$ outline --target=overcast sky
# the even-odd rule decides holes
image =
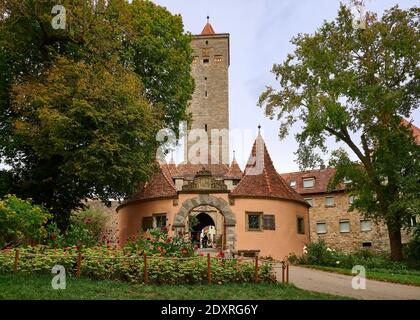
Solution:
[[[230,129],[254,130],[253,137],[256,133],[258,124],[262,126],[265,140],[275,166],[279,172],[298,171],[298,166],[295,161],[296,157],[294,153],[298,148],[292,132],[287,139],[280,141],[278,137],[279,123],[268,119],[256,105],[259,96],[267,85],[275,85],[274,76],[270,73],[273,63],[281,63],[288,53],[293,52],[293,47],[290,43],[290,39],[299,33],[313,33],[326,20],[333,20],[336,16],[341,1],[335,0],[186,0],[154,0],[154,2],[163,6],[173,13],[182,15],[186,30],[194,34],[199,34],[204,26],[207,14],[216,33],[230,33],[231,49],[231,61],[229,77],[230,101]],[[367,4],[367,10],[382,14],[384,10],[389,8],[396,4],[403,8],[408,8],[418,4],[417,0],[369,0]],[[250,151],[252,141],[244,145],[231,141],[231,150],[235,149],[238,161],[242,168],[246,161]],[[417,109],[413,116],[414,124],[420,127],[420,113]],[[332,141],[331,148],[335,148],[337,144]],[[295,133],[300,128],[294,128]]]

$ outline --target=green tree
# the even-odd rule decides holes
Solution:
[[[420,196],[419,191],[420,179],[419,148],[415,143],[410,126],[401,119],[410,117],[419,104],[419,56],[420,40],[418,8],[403,10],[396,6],[386,11],[381,19],[369,12],[366,29],[355,29],[352,24],[353,17],[347,7],[341,6],[336,21],[326,22],[313,34],[300,34],[291,41],[297,48],[282,64],[275,64],[272,71],[280,83],[280,90],[269,86],[260,96],[259,105],[265,108],[266,115],[281,120],[280,137],[285,137],[294,123],[298,121],[303,124],[302,131],[295,136],[299,144],[298,161],[302,169],[318,166],[322,163],[322,155],[327,152],[326,141],[331,138],[347,145],[357,158],[357,162],[350,161],[348,153],[343,149],[333,150],[330,164],[337,167],[337,173],[330,185],[331,189],[345,178],[353,180],[349,190],[357,199],[351,209],[357,209],[368,217],[385,222],[388,228],[392,260],[402,259],[401,228],[408,225],[409,217],[420,214]]]
[[[47,232],[45,226],[51,215],[45,208],[33,204],[31,200],[23,200],[11,195],[8,195],[0,201],[0,247],[23,244],[34,242],[40,243],[47,236]]]
[[[57,1],[5,0],[0,7],[0,155],[11,168],[13,184],[10,190],[22,197],[31,197],[36,203],[44,205],[54,213],[57,224],[62,230],[67,227],[71,211],[82,208],[85,198],[97,197],[105,201],[127,197],[135,191],[139,182],[145,181],[155,168],[156,132],[165,126],[175,127],[178,122],[187,118],[186,107],[193,91],[193,81],[190,74],[191,55],[190,36],[184,32],[181,18],[170,14],[167,10],[148,1],[136,1],[129,3],[123,0],[98,1],[66,0],[60,2],[66,9],[66,29],[54,29],[51,24],[53,16],[51,10]]]

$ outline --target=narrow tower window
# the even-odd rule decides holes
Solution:
[[[205,97],[209,96],[208,95],[208,91],[205,91]]]
[[[205,129],[206,133],[208,131],[208,127],[206,123],[205,125]]]

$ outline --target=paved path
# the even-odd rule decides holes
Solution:
[[[366,290],[354,290],[351,285],[352,277],[345,275],[306,268],[294,266],[290,266],[289,277],[289,282],[302,289],[333,294],[343,296],[353,297],[357,299],[380,300],[420,300],[420,287],[410,286],[366,279]],[[276,268],[278,280],[281,281],[281,268]]]

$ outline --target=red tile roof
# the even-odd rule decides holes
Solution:
[[[207,22],[201,33],[201,35],[214,35],[215,33],[215,32],[212,26],[209,22],[208,20]]]
[[[235,179],[241,179],[243,175],[243,173],[238,164],[235,158],[233,160],[229,168],[229,170],[226,174],[225,176],[226,178]]]
[[[408,120],[403,119],[402,122],[404,125],[409,126],[411,127],[415,141],[417,145],[420,145],[420,129],[414,125],[414,124],[407,121]]]
[[[277,172],[274,166],[264,141],[260,134],[259,134],[255,141],[245,170],[245,174],[242,179],[232,191],[230,195],[233,197],[250,197],[273,198],[292,200],[308,205],[304,198],[300,195],[287,184]],[[259,165],[254,165],[263,159],[261,170],[258,170]]]
[[[160,167],[158,171],[152,175],[152,177],[144,184],[140,190],[130,201],[137,200],[168,198],[177,197],[177,192],[172,179],[169,167],[166,163],[160,163]]]
[[[225,164],[198,164],[184,163],[180,163],[177,167],[177,168],[181,175],[185,179],[192,180],[197,172],[201,171],[204,168],[212,173],[212,175],[216,178],[221,178],[225,177],[225,176],[229,170],[229,166]]]
[[[336,172],[336,168],[326,168],[324,169],[320,169],[301,172],[295,172],[280,174],[280,175],[287,183],[290,186],[291,181],[295,181],[296,183],[295,191],[302,195],[313,194],[324,193],[328,192],[327,189],[329,182]],[[303,178],[315,178],[315,182],[314,187],[306,188],[303,187]],[[335,191],[345,190],[344,185],[342,185],[335,189]]]

